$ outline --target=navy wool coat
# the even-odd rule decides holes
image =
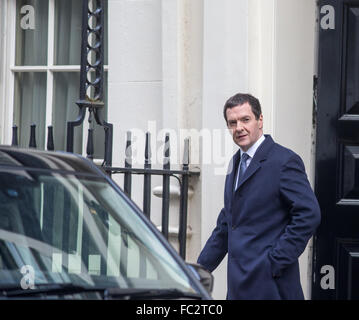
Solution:
[[[233,190],[236,171],[240,158],[240,150],[235,154],[231,161],[225,183],[224,200],[224,207],[219,214],[216,227],[207,241],[198,259],[198,263],[213,272],[228,252],[227,289],[227,299],[304,299],[300,278],[298,259],[320,222],[320,209],[316,198],[307,179],[303,162],[299,156],[292,151],[274,142],[270,135],[265,135],[265,139],[257,150],[235,192]]]

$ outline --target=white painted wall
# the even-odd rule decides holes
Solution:
[[[235,147],[230,136],[226,131],[225,122],[223,115],[223,107],[226,100],[235,93],[248,90],[248,0],[205,0],[204,5],[204,24],[203,81],[203,99],[202,128],[221,129],[223,133],[220,144],[228,146],[224,155],[227,164],[235,151]],[[202,248],[214,228],[219,212],[223,206],[223,194],[225,175],[226,171],[216,175],[217,164],[212,161],[202,165],[201,177],[202,187],[202,218],[201,222]],[[214,272],[215,281],[213,295],[214,299],[225,299],[227,288],[226,271],[227,257]]]
[[[143,133],[151,128],[156,142],[158,133],[163,129],[171,130],[171,139],[178,147],[171,152],[177,163],[181,160],[182,145],[179,138],[184,129],[193,129],[185,134],[192,135],[192,160],[201,170],[201,177],[191,181],[194,193],[189,203],[189,222],[191,234],[187,248],[187,261],[196,261],[198,254],[214,228],[218,214],[223,205],[223,191],[226,165],[236,149],[225,127],[222,111],[226,98],[238,92],[250,92],[260,98],[263,108],[265,132],[273,135],[275,140],[300,154],[306,166],[308,174],[312,178],[312,81],[314,60],[315,0],[196,0],[109,0],[109,117],[114,124],[114,165],[124,165],[119,162],[124,156],[125,132],[136,127]],[[215,299],[226,299],[226,259],[214,273],[215,283],[213,295]],[[309,249],[300,258],[302,282],[306,297],[309,297]],[[178,214],[178,201],[174,200],[171,206],[171,225],[177,228]],[[152,212],[160,209],[160,197],[152,202]],[[141,189],[134,193],[138,205],[142,206]],[[137,146],[137,152],[142,159],[144,144]],[[153,188],[161,185],[161,181],[153,181]],[[160,219],[155,214],[154,221],[159,225]],[[202,140],[197,139],[202,133]]]
[[[277,142],[293,150],[301,156],[304,162],[309,179],[313,186],[314,168],[313,149],[312,106],[312,91],[315,60],[315,20],[316,6],[314,0],[297,1],[293,0],[251,0],[249,8],[250,15],[249,34],[250,41],[249,68],[250,79],[249,84],[250,91],[259,97],[262,103],[264,118],[264,131],[272,135]],[[310,299],[311,253],[311,242],[300,258],[301,281],[306,298]]]
[[[0,1],[0,42],[3,44],[0,49],[0,143],[6,144],[10,144],[12,136],[11,131],[13,123],[13,97],[14,77],[9,67],[14,64],[15,48],[15,9],[14,3],[8,0],[6,1]]]
[[[161,168],[162,164],[162,145],[165,133],[169,131],[171,142],[171,168],[179,168],[182,161],[183,141],[186,136],[193,136],[191,147],[191,163],[200,167],[198,138],[196,134],[200,129],[201,124],[202,96],[202,40],[203,14],[202,1],[178,0],[147,0],[143,1],[109,0],[109,38],[117,41],[109,41],[109,63],[108,84],[109,118],[114,125],[114,155],[113,164],[123,166],[126,131],[130,130],[136,134],[137,140],[133,151],[135,158],[132,166],[142,167],[143,163],[145,131],[151,131],[152,141],[153,167]],[[190,189],[195,190],[188,204],[188,224],[187,261],[195,262],[200,248],[201,188],[197,177],[190,180]],[[170,240],[174,246],[178,247],[176,239],[178,230],[179,196],[174,191],[170,204],[170,231],[174,231]],[[161,198],[151,197],[151,219],[157,225],[161,225]],[[142,209],[142,177],[135,177],[133,183],[133,199]],[[153,192],[161,195],[162,178],[153,176],[152,181]],[[178,188],[178,182],[171,178],[171,185]],[[122,185],[123,179],[114,177]],[[187,129],[194,129],[192,133]]]
[[[301,156],[304,162],[308,176],[312,179],[312,174],[311,170],[313,166],[311,154],[312,150],[312,129],[313,89],[315,34],[315,9],[316,5],[314,0],[307,0],[299,2],[294,0],[278,0],[277,6],[276,35],[276,84],[275,93],[277,105],[274,118],[275,130],[275,136],[278,142],[291,148]],[[311,271],[308,267],[310,263],[311,256],[309,257],[311,251],[307,249],[300,258],[301,276],[304,291],[307,298],[310,298],[310,277]],[[311,179],[312,186],[315,182]]]
[[[134,159],[133,166],[143,167],[145,135],[145,131],[151,131],[155,128],[162,129],[162,89],[163,85],[162,66],[162,47],[161,0],[136,1],[118,0],[108,0],[109,22],[109,44],[108,99],[108,117],[114,125],[113,166],[124,166],[126,135],[126,131],[133,130],[134,145],[133,150]],[[142,179],[134,175],[133,182],[133,198],[142,207]],[[123,177],[115,176],[115,180],[122,186]],[[156,139],[156,135],[152,131],[152,141]],[[157,204],[152,201],[152,209]],[[156,154],[156,150],[151,151]],[[158,182],[154,179],[153,183]]]

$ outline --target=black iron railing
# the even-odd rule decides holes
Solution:
[[[151,220],[151,176],[162,176],[162,199],[161,222],[161,231],[167,240],[169,236],[169,218],[170,196],[170,177],[176,178],[180,184],[179,230],[178,232],[179,252],[184,259],[186,256],[187,223],[188,207],[188,203],[189,181],[190,177],[197,177],[201,174],[199,170],[190,170],[189,161],[190,144],[189,138],[184,139],[183,161],[180,170],[171,169],[170,162],[170,136],[166,133],[164,144],[163,169],[156,169],[151,167],[151,156],[150,133],[146,133],[146,141],[144,159],[144,164],[143,168],[132,168],[132,147],[131,134],[127,133],[125,167],[111,167],[104,165],[103,168],[108,172],[112,174],[124,174],[124,183],[123,188],[125,193],[130,197],[132,192],[132,175],[143,175],[143,213]]]
[[[199,170],[190,170],[189,154],[190,152],[190,143],[189,138],[184,139],[183,161],[180,169],[171,169],[170,160],[170,136],[166,133],[164,144],[163,165],[163,169],[152,168],[151,159],[150,133],[146,133],[146,139],[143,168],[136,168],[132,167],[132,146],[131,133],[128,131],[126,140],[125,159],[124,167],[116,167],[110,166],[104,161],[101,166],[109,175],[118,174],[123,174],[124,178],[123,191],[131,198],[133,185],[132,180],[133,175],[143,175],[143,205],[142,210],[147,217],[151,220],[151,189],[152,191],[151,180],[152,176],[162,176],[162,198],[161,221],[161,231],[166,238],[169,239],[169,220],[170,198],[170,178],[175,178],[180,184],[180,195],[179,218],[178,224],[179,228],[178,234],[179,252],[182,257],[186,257],[187,224],[189,181],[190,177],[197,177],[201,174]],[[36,125],[32,124],[30,128],[29,148],[36,148]],[[54,151],[53,129],[50,125],[48,128],[47,150]],[[17,126],[13,126],[12,145],[18,146],[18,130]],[[88,154],[89,158],[93,160],[93,154]]]

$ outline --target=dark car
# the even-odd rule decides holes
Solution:
[[[36,298],[47,299],[211,299],[209,292],[202,285],[200,281],[207,281],[208,287],[212,287],[212,279],[209,273],[195,265],[186,264],[157,229],[115,183],[112,179],[90,161],[80,156],[63,152],[49,152],[16,148],[7,146],[0,146],[0,299]]]

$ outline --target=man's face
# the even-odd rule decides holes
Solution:
[[[226,111],[227,121],[227,125],[231,132],[234,142],[244,151],[246,151],[259,139],[263,132],[263,118],[261,114],[259,118],[260,119],[256,119],[254,114],[249,103],[244,103],[243,105],[239,105],[232,108],[228,108]]]

